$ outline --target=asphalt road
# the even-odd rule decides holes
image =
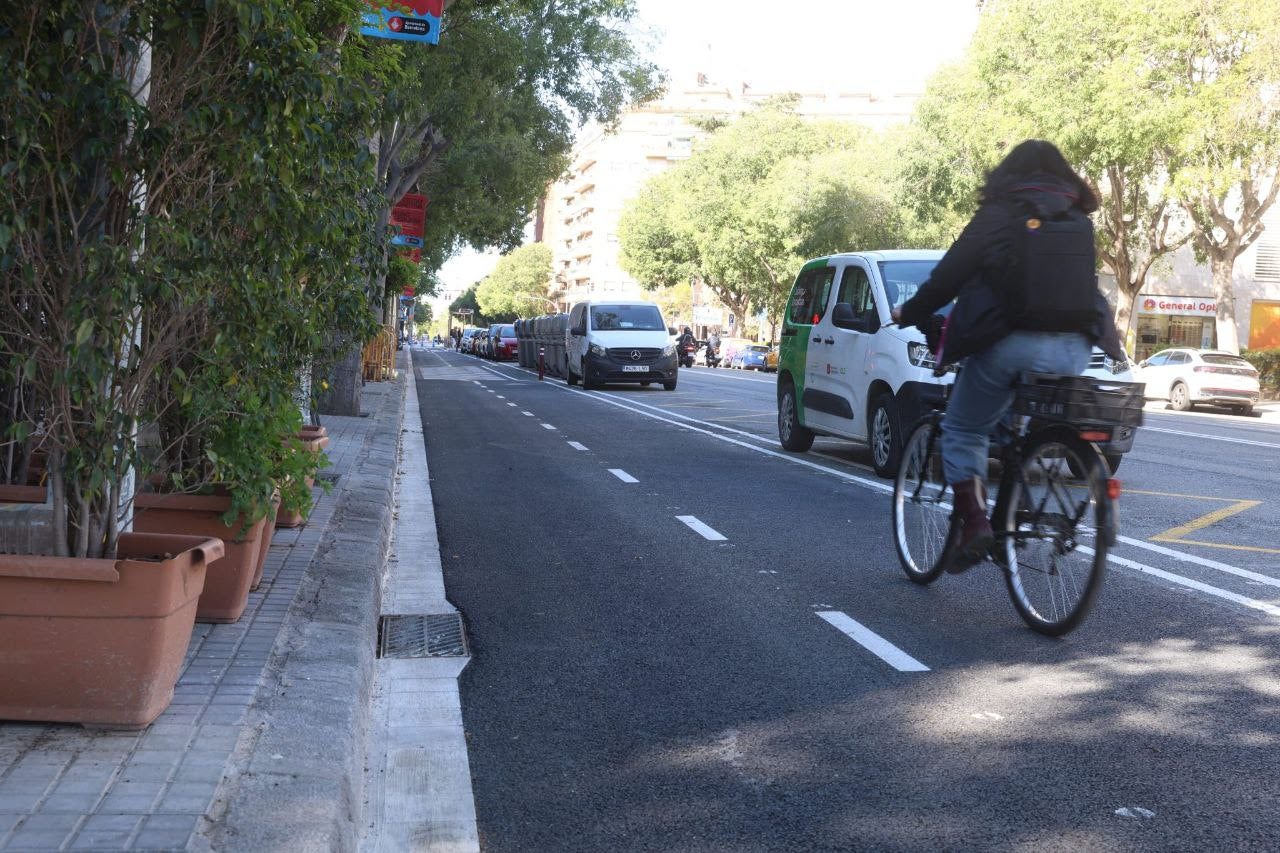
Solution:
[[[774,440],[772,377],[699,369],[682,371],[678,391],[617,387],[590,392],[453,352],[414,352],[448,594],[465,616],[474,659],[462,677],[462,697],[482,843],[489,850],[1199,849],[1280,848],[1280,655],[1280,537],[1275,537],[1280,426],[1255,419],[1153,412],[1124,464],[1123,536],[1100,600],[1084,627],[1065,640],[1048,640],[1023,627],[990,565],[919,589],[901,575],[890,536],[887,486],[868,470],[865,450],[821,439],[809,455],[783,454]]]

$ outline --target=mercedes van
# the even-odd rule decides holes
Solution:
[[[624,300],[595,300],[577,303],[571,310],[565,335],[565,348],[567,360],[566,381],[571,386],[579,382],[588,389],[609,383],[638,383],[644,387],[657,382],[667,391],[676,390],[678,369],[676,347],[669,339],[665,322],[657,305],[649,302]]]

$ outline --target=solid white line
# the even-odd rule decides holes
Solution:
[[[1122,543],[1155,552],[1174,559],[1208,568],[1257,582],[1262,584],[1280,588],[1280,579],[1247,570],[1196,555],[1180,552],[1164,546],[1119,535],[1118,540]]]
[[[928,667],[893,644],[840,611],[818,611],[817,615],[896,669],[903,672],[924,672],[931,671]]]
[[[544,429],[551,430],[556,430],[556,427],[548,423],[542,423],[540,424]]]
[[[485,364],[477,364],[476,366],[486,370],[498,377],[505,380],[512,381],[520,381],[514,379],[514,377],[499,371]]]
[[[677,516],[676,518],[709,541],[726,541],[727,538],[693,516]]]
[[[1211,440],[1275,449],[1280,448],[1280,444],[1251,440],[1190,432],[1185,431],[1144,425],[1140,430]]]
[[[572,447],[580,451],[586,451],[589,449],[584,445],[575,441],[568,441],[567,443]]]
[[[1161,578],[1175,584],[1191,588],[1212,596],[1224,599],[1266,613],[1271,616],[1280,617],[1280,607],[1226,590],[1186,577],[1159,569],[1108,553],[1108,560],[1141,573]],[[1079,550],[1092,554],[1092,549],[1079,545]]]
[[[638,483],[639,481],[624,470],[620,469],[608,469],[608,471],[624,483]]]
[[[525,416],[534,417],[533,413],[526,411],[522,411],[521,414]]]
[[[801,457],[761,447],[706,429],[636,408],[606,395],[558,385],[562,390],[589,397],[648,418],[663,422],[793,464],[831,475],[843,480],[883,493],[892,494],[892,486],[811,462]],[[1115,555],[1108,554],[1109,561],[1144,574],[1160,577],[1173,583],[1195,589],[1208,595],[1233,602],[1275,616],[1280,616],[1280,607],[1273,605]],[[1184,554],[1158,546],[1120,537],[1122,543],[1157,551],[1178,559],[1212,568],[1219,568],[1228,564],[1210,565],[1216,562],[1188,554]],[[1243,577],[1252,576],[1246,570],[1228,566],[1224,571]],[[1081,551],[1093,552],[1085,546],[1079,546]],[[672,415],[678,419],[684,416]]]

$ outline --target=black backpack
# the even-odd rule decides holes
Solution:
[[[1050,216],[1043,216],[1030,206],[1019,206],[1008,229],[1005,284],[1010,325],[1016,329],[1051,332],[1090,332],[1096,319],[1097,272],[1093,224],[1086,214],[1075,208]]]

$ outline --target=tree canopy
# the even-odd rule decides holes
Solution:
[[[545,313],[549,306],[549,288],[552,278],[552,251],[544,243],[531,243],[516,249],[501,257],[492,272],[477,286],[477,302],[486,316],[506,315],[510,314],[528,316]]]
[[[775,323],[795,274],[806,259],[829,252],[900,244],[905,238],[898,215],[878,176],[877,138],[865,127],[840,122],[807,120],[795,114],[789,102],[775,102],[719,128],[697,146],[692,157],[649,181],[623,212],[619,225],[620,264],[647,289],[666,287],[697,277],[739,318],[764,310]]]

